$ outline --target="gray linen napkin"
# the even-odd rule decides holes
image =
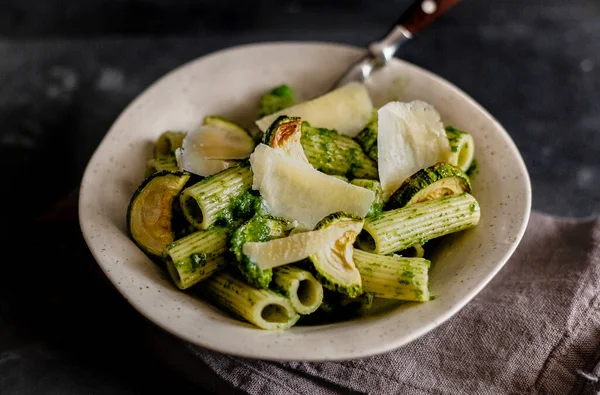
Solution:
[[[303,394],[444,394],[594,394],[600,391],[596,379],[599,373],[600,327],[600,219],[561,219],[533,212],[523,240],[514,255],[492,281],[463,309],[452,318],[426,335],[394,351],[373,357],[337,362],[314,363],[261,361],[225,355],[186,344],[193,358],[183,360],[179,353],[170,363],[178,365],[197,383],[217,393],[241,393],[267,395]]]

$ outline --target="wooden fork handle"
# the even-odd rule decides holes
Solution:
[[[398,20],[397,25],[403,26],[413,36],[428,26],[460,0],[417,0],[406,10]]]

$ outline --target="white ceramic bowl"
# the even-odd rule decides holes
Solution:
[[[337,360],[368,356],[397,348],[426,333],[447,320],[475,296],[503,266],[520,242],[529,217],[531,202],[530,182],[525,165],[515,145],[501,125],[477,103],[456,87],[430,72],[401,60],[395,60],[367,83],[376,107],[390,100],[423,100],[435,106],[445,122],[473,133],[480,172],[473,179],[473,194],[480,203],[482,215],[477,228],[449,236],[434,254],[429,286],[436,300],[421,304],[410,304],[383,309],[368,317],[340,323],[308,327],[297,326],[282,332],[266,331],[229,317],[210,305],[174,288],[167,274],[150,261],[126,235],[126,209],[132,195],[142,179],[146,161],[152,156],[151,145],[163,131],[169,129],[188,130],[199,124],[206,114],[220,114],[250,126],[257,116],[259,96],[280,83],[289,83],[301,98],[308,98],[328,87],[345,68],[363,53],[360,48],[324,43],[267,43],[237,47],[217,52],[185,64],[156,81],[128,106],[111,127],[89,162],[81,184],[79,210],[81,229],[91,252],[108,278],[129,302],[144,316],[167,331],[191,343],[225,353],[262,359],[287,360]]]

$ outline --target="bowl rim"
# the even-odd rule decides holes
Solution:
[[[454,303],[451,308],[439,314],[438,318],[424,324],[412,332],[403,336],[400,340],[381,342],[367,349],[357,348],[347,351],[340,351],[335,355],[319,358],[310,357],[310,352],[303,352],[301,357],[290,357],[286,355],[277,355],[271,350],[264,350],[261,355],[244,351],[200,342],[196,339],[161,323],[153,317],[152,310],[131,298],[127,297],[127,290],[116,282],[103,263],[103,258],[95,248],[83,220],[86,208],[84,202],[86,187],[93,176],[90,164],[101,154],[104,143],[117,131],[115,127],[138,102],[145,94],[163,81],[198,62],[214,57],[218,57],[233,52],[255,48],[279,46],[326,46],[355,51],[365,52],[364,48],[346,44],[323,41],[288,40],[290,41],[269,41],[236,45],[204,54],[187,61],[165,73],[139,92],[129,104],[122,109],[96,147],[85,167],[78,196],[78,216],[81,232],[90,252],[106,276],[121,295],[145,318],[167,332],[192,345],[235,356],[277,361],[305,361],[309,362],[326,361],[336,361],[367,357],[390,351],[409,343],[433,330],[452,317],[474,298],[496,275],[512,255],[522,240],[530,218],[532,201],[531,180],[523,158],[514,141],[505,129],[486,109],[460,88],[439,75],[415,64],[399,58],[393,58],[390,62],[401,63],[403,67],[414,70],[429,77],[457,95],[469,105],[480,111],[501,135],[509,150],[518,160],[518,165],[525,187],[524,193],[525,201],[524,210],[520,215],[521,221],[514,235],[514,239],[504,254],[489,271],[486,276]]]

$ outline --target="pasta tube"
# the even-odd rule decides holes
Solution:
[[[384,255],[405,249],[416,244],[422,244],[429,240],[476,226],[480,218],[480,207],[476,199],[468,193],[463,193],[417,203],[403,208],[385,211],[378,216],[366,219],[363,229],[357,240],[359,248],[366,251]]]
[[[244,194],[252,185],[253,174],[248,165],[244,164],[240,164],[208,177],[187,188],[181,193],[180,198],[181,208],[186,219],[194,226],[199,229],[207,229],[225,215],[229,214],[228,212],[235,200]]]
[[[159,137],[156,141],[154,145],[154,158],[158,159],[165,157],[175,157],[175,153],[176,149],[181,147],[183,140],[186,135],[186,132],[176,131],[164,131]]]
[[[201,291],[205,297],[219,306],[241,317],[260,328],[270,330],[281,330],[288,329],[296,323],[300,316],[293,307],[289,299],[271,290],[254,288],[242,279],[227,272],[221,272],[214,275],[202,284]]]
[[[464,172],[467,172],[473,161],[475,149],[475,145],[473,137],[468,133],[459,130],[451,126],[445,128],[450,146],[450,154],[448,158],[448,163],[459,168]]]
[[[273,274],[273,279],[274,287],[290,299],[291,304],[299,314],[308,314],[313,312],[318,309],[322,302],[323,298],[323,286],[310,272],[291,265],[287,265],[274,269]]]
[[[334,130],[312,127],[305,121],[302,125],[302,130],[301,143],[305,154],[310,164],[316,169],[330,175],[341,175],[350,178],[359,178],[376,179],[378,176],[377,164],[365,154],[360,145],[350,137],[339,134]]]
[[[397,256],[389,256],[374,254],[356,249],[354,252],[354,258],[355,264],[361,275],[364,291],[375,294],[373,295],[381,298],[423,302],[429,300],[428,279],[428,270],[430,266],[430,261],[422,258],[405,258]]]
[[[228,244],[228,229],[221,227],[213,227],[210,229],[197,231],[171,243],[167,246],[166,253],[167,269],[173,281],[179,289],[186,289],[209,277],[223,266],[225,262],[223,255],[227,250]]]

